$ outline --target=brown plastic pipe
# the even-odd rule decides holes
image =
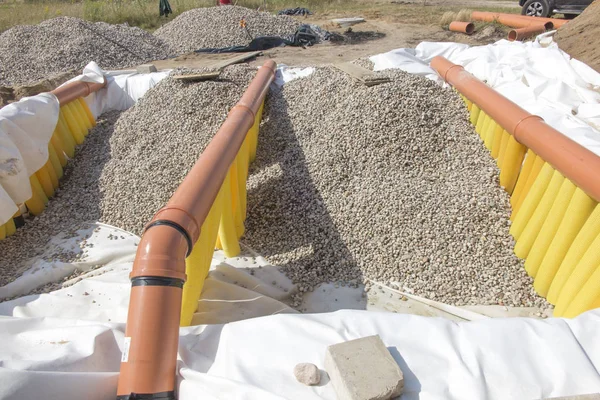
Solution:
[[[470,22],[454,21],[450,23],[449,28],[450,31],[464,33],[468,35],[471,35],[474,31],[474,24]]]
[[[176,370],[182,290],[185,279],[185,259],[200,236],[200,229],[217,195],[231,165],[239,151],[274,78],[276,64],[270,59],[261,67],[237,105],[233,107],[225,121],[164,208],[158,211],[146,228],[139,245],[130,276],[132,283],[123,355],[118,383],[117,399],[149,398],[160,399],[175,399]]]
[[[533,25],[523,28],[513,29],[509,31],[508,36],[508,41],[520,41],[542,33],[546,31],[545,25],[541,24],[539,25]]]
[[[471,19],[476,21],[493,22],[497,22],[510,27],[517,28],[523,28],[532,25],[538,25],[541,23],[545,24],[547,29],[559,28],[569,21],[565,20],[550,18],[546,18],[526,16],[513,14],[499,13],[476,11],[471,12]]]
[[[81,97],[85,97],[94,92],[98,91],[107,86],[107,81],[105,77],[103,83],[93,83],[89,82],[77,81],[71,82],[53,90],[50,92],[56,96],[61,106],[65,104],[69,103],[76,99]]]
[[[585,192],[596,201],[600,202],[600,157],[548,125],[540,117],[529,113],[482,82],[468,72],[461,66],[454,64],[441,56],[435,56],[431,62],[431,67],[447,82],[453,86],[469,100],[475,104],[515,138],[515,140],[533,151]]]

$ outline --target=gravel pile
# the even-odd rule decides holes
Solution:
[[[45,211],[34,219],[27,220],[26,226],[17,230],[16,234],[0,242],[0,286],[12,281],[23,272],[21,268],[26,260],[42,253],[51,236],[64,232],[74,232],[86,221],[101,221],[140,234],[155,212],[165,204],[223,122],[229,111],[239,99],[256,72],[255,68],[240,65],[226,68],[218,80],[195,83],[184,83],[167,78],[152,89],[133,107],[122,113],[111,112],[103,116],[78,149],[75,158],[68,164],[59,189]],[[56,254],[56,259],[68,262],[77,260],[86,255],[81,251]],[[43,289],[56,289],[52,284]]]
[[[238,6],[218,6],[220,7],[202,8],[194,9],[183,13],[169,23],[156,30],[154,35],[162,40],[178,53],[185,53],[204,48],[220,48],[248,44],[250,39],[245,29],[240,26],[240,21],[244,18],[249,33],[252,37],[267,36],[287,36],[294,33],[301,24],[290,16],[278,16],[265,12],[261,12]]]
[[[202,82],[195,84],[184,83],[168,78],[146,94],[135,106],[124,113],[117,123],[110,144],[113,158],[104,168],[100,181],[102,188],[100,221],[140,234],[155,212],[166,203],[224,121],[229,111],[239,100],[257,69],[243,65],[227,67],[218,80]]]
[[[257,159],[249,180],[249,206],[245,242],[282,269],[304,291],[313,290],[317,283],[336,281],[360,283],[371,279],[378,282],[397,282],[401,289],[435,300],[453,304],[501,304],[513,306],[548,306],[534,291],[520,260],[512,253],[513,241],[509,234],[509,196],[499,187],[497,167],[467,121],[466,108],[452,91],[442,89],[430,81],[398,71],[385,73],[393,82],[369,88],[354,82],[346,74],[330,68],[318,68],[311,77],[290,82],[281,90],[272,90],[266,108],[268,114],[261,130]]]
[[[139,28],[126,25],[113,25],[102,22],[93,23],[72,17],[59,17],[34,25],[16,26],[0,34],[0,84],[9,86],[30,83],[70,70],[79,70],[91,61],[95,61],[103,68],[109,69],[131,67],[151,60],[164,59],[170,55],[170,51],[160,39]]]

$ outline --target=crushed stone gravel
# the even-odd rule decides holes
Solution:
[[[253,10],[239,6],[219,6],[215,7],[193,9],[183,13],[173,20],[155,31],[154,35],[162,40],[178,53],[185,53],[204,48],[221,48],[239,45],[246,45],[251,41],[245,29],[240,26],[240,20],[245,19],[248,32],[253,38],[261,36],[288,36],[295,33],[301,23],[290,16],[279,16],[268,13]]]
[[[10,86],[35,82],[66,71],[82,69],[88,62],[95,61],[101,68],[110,69],[131,67],[149,61],[163,59],[171,55],[170,49],[160,39],[137,27],[131,27],[126,24],[114,25],[101,22],[94,23],[71,17],[59,17],[42,22],[37,25],[24,25],[13,27],[0,34],[0,85]]]
[[[509,234],[510,198],[499,185],[497,167],[468,122],[465,107],[452,91],[443,89],[430,81],[398,71],[378,73],[393,79],[391,83],[370,87],[357,83],[344,73],[325,66],[309,77],[288,82],[282,89],[271,89],[259,141],[258,155],[249,179],[248,217],[244,241],[299,284],[300,292],[312,291],[319,282],[343,281],[356,285],[371,280],[396,285],[402,290],[434,300],[457,305],[494,304],[549,307],[545,300],[536,295],[521,262],[512,252],[513,240]]]

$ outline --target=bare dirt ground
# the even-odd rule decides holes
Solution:
[[[474,45],[481,45],[494,42],[506,36],[506,29],[495,25],[479,26],[477,32],[471,36],[446,30],[440,25],[440,17],[447,11],[457,12],[463,9],[473,9],[518,13],[520,9],[517,0],[364,0],[359,2],[349,1],[342,8],[320,11],[309,17],[298,17],[302,22],[318,25],[329,31],[344,35],[345,39],[340,43],[327,42],[306,48],[290,47],[282,47],[268,50],[250,63],[261,65],[267,57],[274,59],[279,63],[290,65],[320,65],[352,60],[389,51],[401,47],[415,47],[419,42],[428,41],[459,42]],[[0,106],[23,97],[50,90],[66,79],[62,77],[50,77],[46,80],[26,87],[10,88],[0,87]],[[168,68],[181,67],[196,68],[208,66],[217,58],[213,55],[191,53],[169,60],[162,60],[155,63],[158,68]],[[367,22],[353,26],[352,32],[347,32],[331,22],[332,18],[363,17]]]
[[[340,43],[326,42],[306,48],[292,47],[281,47],[268,50],[251,63],[261,65],[267,57],[274,59],[279,63],[290,65],[320,65],[354,60],[358,58],[365,57],[403,47],[414,47],[423,41],[464,43],[471,45],[485,45],[506,37],[508,29],[497,25],[480,25],[472,36],[448,31],[442,27],[439,21],[444,12],[449,11],[457,12],[462,9],[479,9],[518,13],[520,9],[517,1],[489,0],[470,1],[466,0],[368,0],[357,4],[350,5],[347,10],[331,12],[323,12],[307,17],[298,17],[303,23],[316,24],[331,32],[342,34],[347,39]],[[174,60],[157,63],[163,68],[182,66],[194,68],[210,65],[213,55],[191,53],[178,57]],[[350,33],[332,23],[332,19],[346,17],[364,17],[366,22],[353,26]]]

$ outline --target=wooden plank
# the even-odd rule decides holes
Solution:
[[[217,71],[212,71],[203,73],[195,74],[190,74],[176,75],[171,78],[182,81],[192,81],[190,82],[209,80],[217,78],[220,75],[221,71],[219,70]]]
[[[222,61],[219,61],[209,67],[213,69],[222,69],[230,65],[239,63],[241,62],[255,57],[262,53],[261,51],[255,51],[251,52],[243,53],[238,53],[234,56],[226,59]]]
[[[374,72],[355,64],[348,62],[344,62],[333,65],[338,69],[346,73],[355,79],[361,82],[367,86],[373,86],[384,83],[390,82],[390,79],[388,78],[377,77]]]

